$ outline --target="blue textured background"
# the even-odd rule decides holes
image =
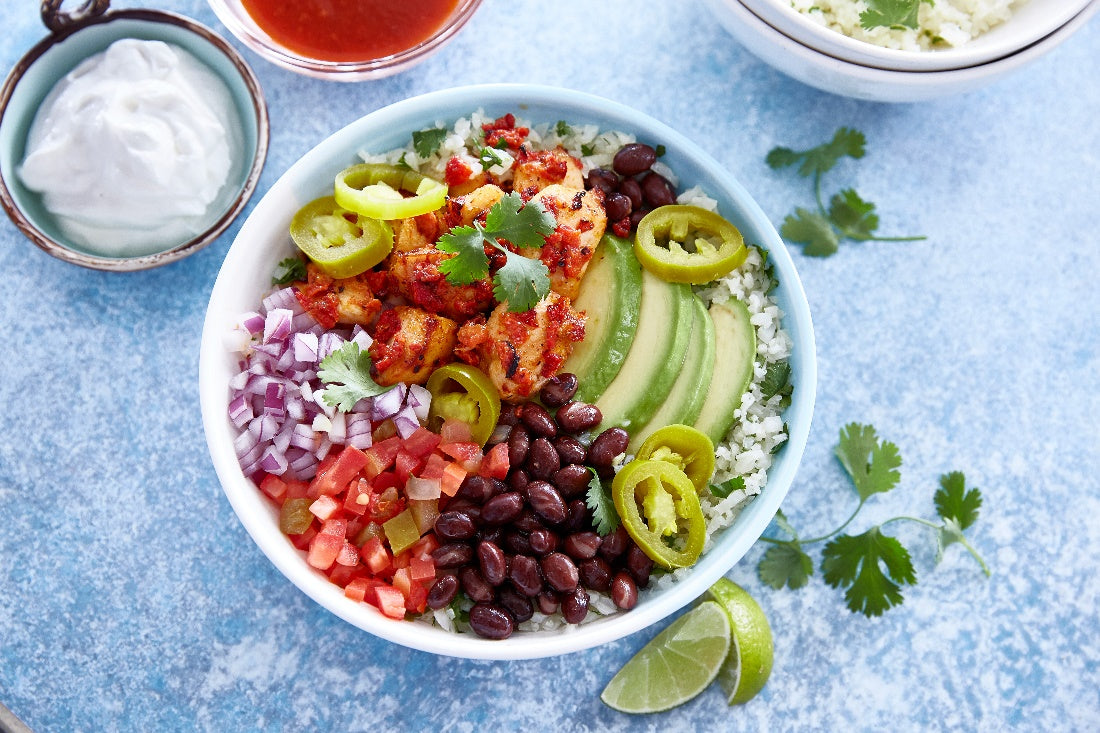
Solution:
[[[670,713],[641,719],[618,715],[597,700],[605,681],[659,628],[586,652],[532,662],[468,662],[411,651],[373,638],[323,611],[276,572],[248,538],[221,492],[206,452],[196,398],[199,338],[207,294],[241,220],[212,246],[179,263],[135,275],[90,272],[47,257],[5,220],[0,223],[0,328],[7,343],[0,386],[0,700],[34,730],[477,730],[489,724],[508,729],[949,730],[1097,730],[1100,726],[1100,587],[1095,574],[1100,554],[1100,252],[1096,224],[1100,195],[1100,26],[1095,19],[1060,48],[985,90],[929,103],[896,106],[859,102],[815,91],[780,75],[734,44],[700,2],[563,2],[489,0],[453,43],[421,66],[384,81],[344,85],[298,77],[244,51],[263,83],[271,113],[272,143],[257,199],[291,163],[330,133],[371,110],[414,94],[466,83],[523,81],[571,87],[631,104],[695,139],[742,181],[777,225],[794,206],[811,203],[805,180],[768,170],[763,157],[776,144],[809,148],[847,124],[867,133],[868,155],[840,166],[824,181],[828,192],[850,184],[879,205],[884,233],[928,235],[916,244],[849,244],[829,260],[795,257],[815,317],[820,373],[817,408],[806,456],[783,510],[807,536],[830,529],[847,516],[855,500],[832,451],[840,428],[849,421],[869,422],[898,445],[905,461],[899,489],[871,500],[854,529],[897,513],[933,517],[932,496],[940,474],[960,469],[986,496],[981,519],[969,535],[995,572],[988,580],[957,545],[936,568],[931,534],[902,526],[921,578],[902,606],[873,621],[851,614],[818,574],[802,591],[773,591],[756,580],[759,545],[728,576],[757,595],[775,630],[776,663],[771,680],[757,700],[728,710],[716,686]],[[0,65],[7,69],[45,33],[34,1],[0,6]],[[228,34],[201,0],[166,0],[160,4]]]

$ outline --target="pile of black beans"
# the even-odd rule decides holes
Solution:
[[[622,147],[613,158],[612,170],[600,168],[591,170],[587,177],[586,184],[589,189],[600,188],[605,194],[605,206],[610,228],[615,235],[627,237],[644,215],[655,208],[676,203],[676,192],[670,181],[663,176],[651,170],[658,157],[655,148],[643,143],[631,143]]]
[[[540,392],[540,401],[506,407],[500,419],[497,440],[508,443],[510,470],[505,480],[469,475],[435,522],[434,530],[441,544],[433,554],[439,577],[429,591],[428,608],[445,609],[462,592],[470,599],[469,625],[476,634],[491,639],[508,638],[519,624],[531,619],[536,609],[547,616],[559,612],[566,623],[580,623],[589,612],[589,590],[608,594],[619,609],[630,610],[637,602],[638,589],[647,587],[653,564],[621,526],[602,538],[595,530],[585,498],[591,476],[590,468],[606,479],[613,475],[613,461],[625,451],[630,437],[622,428],[610,428],[596,435],[587,445],[580,440],[603,420],[598,407],[571,399],[578,388],[576,375],[562,373],[549,381]]]

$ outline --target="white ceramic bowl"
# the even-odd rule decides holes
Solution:
[[[742,4],[763,20],[787,36],[809,47],[841,60],[881,69],[901,71],[934,71],[972,67],[1009,56],[1041,40],[1061,27],[1084,9],[1090,0],[1028,0],[1014,10],[1010,18],[960,47],[929,51],[906,51],[884,47],[848,36],[818,23],[793,8],[784,0],[741,0]]]
[[[752,12],[739,0],[708,0],[715,17],[740,44],[763,61],[791,77],[821,90],[864,100],[886,102],[917,102],[972,91],[994,82],[1046,54],[1068,38],[1100,9],[1100,0],[1090,0],[1083,10],[1046,37],[1022,50],[1000,59],[971,67],[938,71],[900,71],[876,68],[838,59],[788,37]]]
[[[614,640],[652,624],[694,600],[743,556],[771,521],[794,477],[808,434],[816,386],[814,341],[807,301],[788,251],[764,213],[735,179],[692,142],[661,123],[620,104],[571,91],[526,85],[486,85],[445,90],[409,99],[371,113],[332,135],[291,167],[253,209],[230,249],[213,288],[205,320],[200,357],[200,396],[204,428],[213,462],[225,493],[247,531],[272,562],[307,595],[348,622],[395,643],[440,654],[471,658],[533,658],[570,652]],[[788,443],[777,455],[766,487],[721,535],[688,576],[666,592],[643,592],[634,610],[554,632],[518,633],[503,641],[490,641],[471,634],[453,634],[425,624],[387,620],[371,606],[346,599],[342,590],[306,564],[304,557],[277,528],[277,510],[243,474],[232,447],[236,432],[228,418],[229,380],[238,368],[235,356],[226,349],[224,338],[242,314],[257,307],[263,293],[269,290],[272,267],[294,249],[286,232],[292,215],[303,204],[330,191],[335,173],[356,160],[358,149],[379,152],[407,145],[411,134],[439,120],[452,121],[482,108],[491,117],[511,112],[534,122],[596,123],[602,128],[630,132],[667,150],[663,159],[686,185],[699,184],[719,201],[721,213],[741,229],[746,241],[767,248],[780,281],[775,293],[794,345],[791,361],[794,397],[785,415],[791,433]]]

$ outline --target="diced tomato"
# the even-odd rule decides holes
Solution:
[[[356,577],[347,583],[345,587],[345,596],[357,602],[367,602],[377,605],[377,597],[374,591],[378,587],[385,584],[384,582],[375,578],[365,577]]]
[[[292,535],[290,538],[295,547],[300,550],[306,550],[310,545],[313,539],[318,533],[317,526],[310,526],[305,532],[299,535]]]
[[[375,443],[364,452],[367,458],[366,464],[362,469],[367,478],[371,479],[390,468],[394,463],[398,452],[401,448],[402,442],[401,438],[397,435]]]
[[[445,466],[443,474],[441,477],[441,490],[443,494],[453,497],[457,492],[468,474],[464,468],[455,463],[448,462]]]
[[[393,573],[392,583],[393,587],[400,591],[404,598],[408,598],[411,592],[411,588],[413,584],[408,567],[400,567]]]
[[[430,556],[440,545],[439,541],[433,532],[423,536],[406,551],[410,557],[416,557],[425,558]]]
[[[509,460],[508,443],[504,442],[493,446],[485,455],[479,471],[479,475],[503,480],[507,477],[509,469]]]
[[[363,567],[357,565],[353,566],[341,564],[337,561],[329,570],[328,575],[330,581],[339,586],[344,587],[355,578],[363,575]]]
[[[311,490],[319,495],[334,495],[344,490],[360,470],[364,468],[368,461],[367,454],[351,446],[347,446],[338,453],[334,461],[322,471],[320,469],[311,483]]]
[[[464,421],[452,418],[448,418],[443,421],[440,431],[441,442],[445,443],[468,442],[472,442],[472,435],[471,426]]]
[[[481,448],[476,442],[454,442],[440,445],[440,449],[443,453],[452,458],[465,470],[470,473],[477,473],[483,460]]]
[[[345,510],[357,515],[363,515],[367,510],[372,490],[370,483],[365,479],[360,478],[356,481],[351,482],[348,487],[347,494],[343,506]],[[354,534],[354,532],[349,532],[349,534]]]
[[[396,486],[391,486],[379,491],[373,487],[365,515],[370,520],[381,524],[391,519],[406,508],[406,499],[399,492]]]
[[[426,460],[423,467],[417,475],[422,478],[433,479],[438,479],[442,478],[448,461],[440,452],[433,452]]]
[[[372,478],[371,483],[372,493],[380,493],[384,491],[388,488],[394,488],[403,487],[404,483],[399,480],[395,472],[391,471],[386,471]]]
[[[259,488],[272,499],[281,504],[287,491],[287,483],[279,477],[271,474],[266,474],[260,483]]]
[[[396,619],[403,619],[405,615],[405,596],[398,590],[391,586],[382,584],[375,587],[374,591],[377,598],[377,604],[381,612],[388,617]]]
[[[406,609],[414,613],[423,613],[426,608],[428,589],[424,584],[414,582],[410,588],[410,592],[406,600],[405,605]]]
[[[320,534],[323,534],[337,537],[342,540],[345,538],[347,530],[347,520],[341,517],[334,517],[329,519],[325,520],[320,530]]]
[[[398,453],[395,460],[395,472],[402,485],[406,482],[409,476],[417,472],[423,462],[421,458],[408,452],[403,448]]]
[[[409,569],[410,578],[415,582],[422,583],[435,580],[435,566],[434,561],[430,556],[424,557],[413,555],[410,560]]]
[[[359,561],[359,553],[358,548],[349,541],[345,539],[342,547],[336,558],[335,562],[341,565],[351,567],[358,565]]]
[[[291,480],[286,482],[287,486],[287,490],[283,500],[297,498],[303,498],[308,496],[309,486],[309,482],[298,480]]]
[[[368,568],[378,576],[389,571],[392,567],[392,559],[388,551],[379,537],[373,537],[360,548],[360,555]]]
[[[440,436],[423,427],[418,427],[410,436],[404,440],[403,449],[409,453],[419,458],[423,459],[433,452],[439,444],[441,440]]]
[[[341,505],[331,496],[322,494],[309,507],[310,512],[323,521],[329,520]]]
[[[343,537],[321,531],[310,542],[306,561],[313,567],[322,570],[326,570],[332,566],[344,545]]]

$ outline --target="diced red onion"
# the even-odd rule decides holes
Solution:
[[[400,410],[404,401],[406,391],[402,384],[398,384],[386,392],[373,398],[370,412],[372,419],[378,422],[389,418],[397,414]]]
[[[268,295],[262,302],[264,308],[266,313],[276,309],[285,309],[289,310],[294,314],[302,313],[304,310],[299,303],[292,287],[287,287],[274,292]]]
[[[408,395],[407,404],[413,408],[418,420],[422,423],[427,423],[430,408],[431,398],[431,392],[421,385],[415,384],[411,384],[408,388]]]
[[[345,413],[341,412],[336,412],[331,419],[331,426],[328,432],[329,438],[333,443],[342,444],[345,442],[346,432]]]
[[[250,311],[242,315],[241,320],[241,326],[252,334],[259,334],[263,329],[265,321],[264,317],[260,314],[254,311]]]
[[[403,438],[407,438],[411,436],[413,432],[420,427],[420,423],[411,407],[404,408],[396,415],[392,419],[399,435]]]
[[[335,332],[329,331],[322,334],[319,340],[318,351],[318,361],[325,358],[333,352],[337,350],[345,343],[345,339]]]
[[[293,426],[290,445],[304,450],[311,451],[316,447],[317,443],[316,435],[309,425],[298,423]]]
[[[254,417],[249,400],[247,400],[243,394],[239,394],[231,400],[229,406],[229,417],[238,429],[242,428],[245,424]]]
[[[265,320],[263,339],[263,343],[269,343],[273,341],[281,341],[287,339],[291,333],[293,313],[289,309],[281,308],[277,308],[268,311]]]
[[[318,362],[318,338],[314,333],[294,333],[292,342],[295,359],[300,362],[304,362],[312,364]]]
[[[288,464],[284,454],[273,447],[275,446],[268,446],[259,462],[259,468],[264,471],[270,474],[279,475],[283,474],[286,470]]]

